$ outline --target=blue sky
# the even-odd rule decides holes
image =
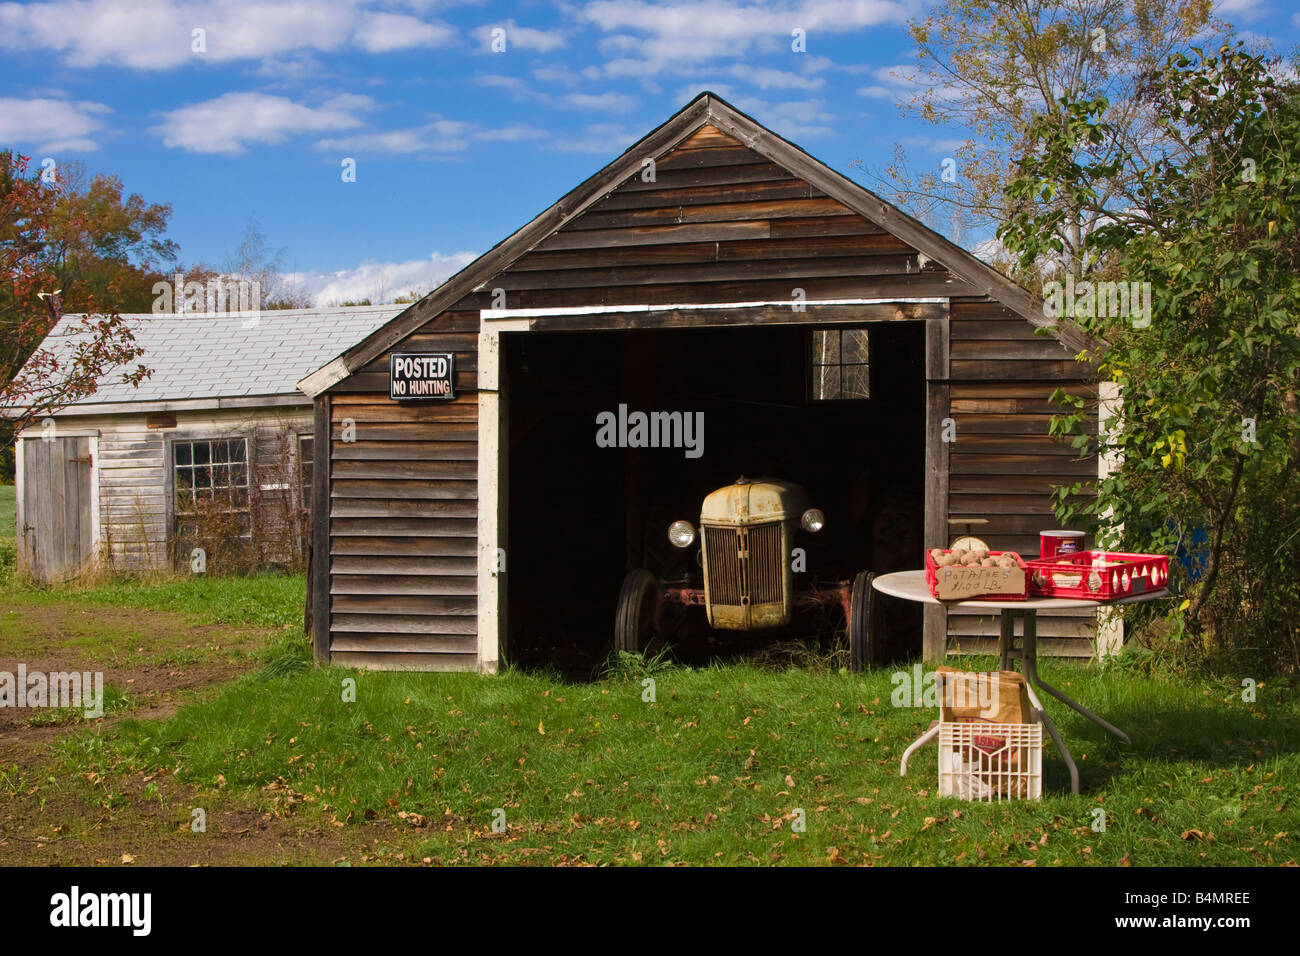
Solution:
[[[915,164],[939,163],[960,131],[940,131],[896,107],[908,92],[895,71],[913,60],[905,23],[923,15],[929,4],[907,0],[702,0],[680,4],[627,0],[516,3],[192,0],[52,0],[34,3],[0,3],[0,146],[121,176],[127,190],[173,206],[170,234],[180,245],[182,261],[220,265],[231,256],[251,215],[301,283],[322,305],[343,298],[389,298],[414,286],[427,289],[521,225],[705,89],[711,89],[833,167],[861,180],[852,159],[881,169],[901,142]],[[1300,16],[1283,0],[1221,0],[1218,14],[1285,51],[1300,37]],[[356,183],[342,182],[342,159],[356,159]],[[806,33],[806,52],[791,50],[795,28]],[[491,49],[496,29],[504,30],[505,52]]]

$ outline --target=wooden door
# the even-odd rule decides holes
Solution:
[[[38,581],[56,581],[78,573],[93,557],[91,438],[85,437],[57,437],[50,440],[38,437],[23,440],[22,491],[17,519],[21,567]]]

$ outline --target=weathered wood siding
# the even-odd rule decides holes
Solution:
[[[392,402],[388,396],[388,352],[328,392],[331,431],[326,492],[329,505],[328,623],[313,612],[314,626],[328,626],[330,656],[334,663],[385,669],[458,670],[476,667],[477,364],[478,312],[447,312],[402,344],[401,351],[454,351],[457,395],[453,402]]]
[[[169,566],[168,540],[170,513],[167,498],[167,466],[163,430],[146,428],[146,415],[114,416],[100,423],[100,459],[98,463],[101,521],[101,555],[112,567],[130,570],[163,569]]]
[[[1071,445],[1053,440],[1047,431],[1052,413],[1062,410],[1048,400],[1056,388],[1096,397],[1085,367],[1074,361],[1072,354],[1054,339],[1037,334],[1028,322],[996,302],[983,298],[954,298],[950,305],[950,402],[957,435],[950,448],[949,513],[954,518],[965,516],[984,518],[990,523],[971,529],[994,549],[1012,549],[1033,557],[1039,550],[1038,531],[1056,526],[1052,511],[1052,487],[1097,476],[1097,458],[1079,459]],[[1043,652],[1087,657],[1095,634],[1095,613],[1084,611],[1039,612],[1038,633]],[[965,610],[949,612],[949,648],[984,653],[995,647],[999,624],[996,612],[982,614]]]
[[[941,269],[922,272],[913,248],[742,144],[708,125],[656,162],[654,183],[635,175],[455,306],[464,310],[494,307],[493,290],[504,289],[507,308],[789,300],[797,287],[810,300],[856,297],[909,297],[971,294],[970,288]]]

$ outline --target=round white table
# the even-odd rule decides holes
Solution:
[[[1037,672],[1036,611],[1048,609],[1054,610],[1131,604],[1168,597],[1168,589],[1150,591],[1103,603],[1082,599],[1032,597],[1021,601],[973,600],[941,602],[930,593],[925,570],[893,572],[875,577],[871,585],[881,593],[905,600],[928,604],[1000,610],[999,667],[1011,671],[1013,660],[1020,660],[1035,718],[1042,721],[1070,772],[1072,793],[1079,793],[1078,769],[1056,727],[1044,710],[1033,689],[1037,686],[1126,743],[1132,743],[1127,735],[1041,679]],[[939,736],[937,726],[932,728],[908,748],[903,757],[902,774],[906,773],[907,760],[914,751]],[[1023,619],[1022,647],[1015,648],[1015,621],[1018,616]]]

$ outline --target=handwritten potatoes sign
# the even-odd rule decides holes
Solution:
[[[978,567],[947,566],[936,569],[936,586],[937,598],[942,601],[959,601],[981,596],[997,594],[1023,594],[1025,590],[1025,573],[1020,567]]]

